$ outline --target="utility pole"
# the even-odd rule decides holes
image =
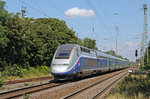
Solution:
[[[21,9],[22,14],[22,18],[25,18],[26,17],[27,7],[22,6],[22,11]]]
[[[141,66],[144,67],[145,63],[147,63],[148,62],[148,37],[147,24],[148,26],[147,21],[147,8],[146,4],[143,5],[144,13],[144,21],[143,30],[141,42],[141,54],[140,52],[141,56]],[[147,57],[146,56],[144,60],[144,55],[146,55]]]

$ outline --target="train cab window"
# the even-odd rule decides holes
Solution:
[[[55,59],[69,59],[70,53],[70,52],[61,51],[56,54]]]
[[[57,56],[64,57],[69,56],[69,53],[59,53],[59,55]]]
[[[55,59],[69,59],[71,53],[74,46],[61,46],[58,50],[56,54]]]
[[[59,53],[58,56],[61,57],[65,57],[69,58],[69,53]]]
[[[90,50],[86,48],[80,47],[81,51],[83,52],[90,53]]]

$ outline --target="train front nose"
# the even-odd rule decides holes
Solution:
[[[55,77],[53,78],[62,79],[67,79],[69,77],[70,79],[69,75],[70,77],[74,71],[73,68],[72,70],[73,65],[71,61],[72,57],[71,54],[73,49],[75,45],[69,44],[67,45],[63,45],[61,46],[57,49],[52,61],[51,70],[51,74]]]
[[[62,64],[58,63],[59,64],[52,64],[52,68],[53,67],[51,71],[53,72],[54,70],[55,73],[59,73],[66,72],[68,70],[69,64],[70,63],[66,63]]]
[[[64,80],[72,78],[69,76],[71,76],[69,72],[69,63],[64,62],[66,63],[64,63],[58,62],[55,64],[53,63],[52,65],[51,72],[54,77],[54,80]]]

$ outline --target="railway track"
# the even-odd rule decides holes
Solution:
[[[53,76],[47,76],[45,77],[40,77],[36,78],[22,79],[9,81],[4,81],[4,85],[14,84],[27,82],[38,81],[46,80],[53,79]]]
[[[103,94],[104,93],[120,79],[129,73],[127,72],[124,73],[124,71],[119,73],[118,73],[109,77],[104,79],[104,80],[99,81],[93,84],[81,89],[76,91],[76,92],[70,94],[62,98],[65,99],[71,99],[69,98],[81,99],[79,97],[81,96],[79,95],[86,91],[88,91],[93,87],[99,85],[97,84],[101,84],[107,81],[108,80],[113,78],[115,80],[113,80],[105,86],[99,90],[100,91],[96,93],[96,94],[89,98],[90,99],[95,99],[100,98]],[[120,75],[119,77],[115,78],[116,76]]]
[[[118,81],[123,77],[127,75],[129,73],[125,73],[125,74],[116,79],[105,87],[100,91],[99,92],[99,93],[95,95],[92,99],[98,99],[99,98],[110,88]]]
[[[64,85],[70,82],[71,81],[69,81],[64,82],[56,83],[52,81],[51,82],[38,85],[36,85],[28,87],[18,89],[5,92],[1,92],[0,95],[0,99],[13,98],[18,98],[24,95],[25,93],[31,95],[29,94],[37,93],[42,91],[43,93],[43,91],[57,87],[61,85]],[[73,97],[78,94],[79,94],[84,91],[90,88],[95,85],[99,85],[98,84],[106,81],[113,77],[115,77],[117,75],[122,74],[122,72],[118,72],[120,73],[113,74],[110,78],[110,76],[108,77],[103,80],[101,80],[98,82],[88,86],[88,87],[82,89],[75,92],[71,92],[73,93],[67,96],[63,95],[66,97],[63,97],[64,99]],[[94,97],[100,96],[98,95]],[[106,87],[105,91],[107,89]],[[101,91],[100,94],[102,93]],[[105,76],[104,74],[103,76]],[[119,81],[119,78],[118,79]]]
[[[62,85],[67,83],[68,82],[63,83],[59,83],[49,82],[50,83],[39,84],[41,85],[28,86],[30,87],[21,88],[17,89],[4,92],[1,92],[0,95],[0,99],[5,99],[16,98],[21,96],[26,93],[29,94],[37,92],[48,89]]]

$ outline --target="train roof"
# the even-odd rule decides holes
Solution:
[[[103,57],[104,57],[117,60],[123,61],[127,61],[123,59],[121,59],[121,58],[110,55],[99,51],[96,51],[98,54],[99,55]]]
[[[118,57],[113,56],[102,52],[95,50],[97,53],[99,55],[103,57],[104,57],[116,60],[125,61],[127,61]],[[86,48],[90,50],[94,50],[92,49],[90,49],[86,47],[75,44],[65,44],[61,46],[65,46],[66,45],[71,47],[76,46]]]

